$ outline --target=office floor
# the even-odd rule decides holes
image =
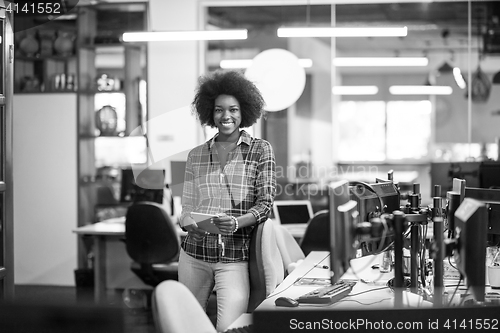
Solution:
[[[93,300],[93,295],[92,290],[84,290],[73,287],[61,286],[15,285],[15,302],[30,303],[41,303],[48,302],[60,304],[74,305],[83,304],[92,304]],[[124,333],[156,333],[153,320],[151,309],[142,307],[136,308],[131,308],[124,303],[121,289],[114,292],[108,292],[107,299],[107,305],[112,306],[122,307],[124,311]],[[209,307],[206,312],[214,323],[216,311],[214,302],[209,302]]]

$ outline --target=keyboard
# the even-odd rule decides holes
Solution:
[[[306,304],[332,304],[342,299],[350,293],[356,282],[354,281],[339,280],[337,283],[319,288],[300,296],[297,300],[299,303]]]
[[[248,325],[240,327],[227,329],[224,333],[253,333],[253,324],[249,324],[251,325]]]

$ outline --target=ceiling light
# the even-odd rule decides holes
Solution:
[[[439,86],[417,85],[395,85],[389,87],[389,92],[394,95],[450,95],[453,91],[452,87],[448,86]]]
[[[247,39],[247,29],[242,29],[240,30],[219,30],[197,31],[168,31],[146,32],[127,32],[123,33],[122,40],[125,42],[143,42],[166,41],[176,41],[199,40],[224,40]]]
[[[376,86],[333,86],[332,91],[333,95],[374,95],[378,93],[378,87]]]
[[[461,72],[460,68],[456,67],[453,68],[453,73],[455,81],[457,84],[461,89],[465,89],[466,87],[466,83],[464,78]]]
[[[250,59],[229,59],[227,60],[221,60],[219,66],[224,69],[230,69],[247,68],[251,66],[254,60]],[[309,68],[312,67],[312,63],[313,63],[311,59],[298,59],[298,61],[299,65],[305,68]]]
[[[366,67],[389,66],[428,66],[428,58],[424,57],[338,57],[333,59],[333,64],[338,67]]]
[[[301,27],[287,28],[283,27],[277,29],[277,36],[280,37],[403,37],[407,36],[407,27],[343,27]]]

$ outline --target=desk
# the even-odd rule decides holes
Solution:
[[[376,269],[372,269],[371,266],[380,262],[380,255],[375,255],[355,259],[351,261],[351,268],[342,277],[342,279],[353,280],[361,280],[368,282],[366,283],[358,281],[350,294],[358,295],[355,298],[347,297],[343,300],[328,306],[320,306],[324,308],[334,309],[339,308],[356,308],[363,307],[378,308],[383,307],[392,308],[394,305],[394,294],[386,285],[387,281],[394,276],[392,272],[388,273],[381,273]],[[297,279],[304,277],[311,278],[328,279],[330,274],[330,270],[314,266],[330,266],[329,252],[323,251],[312,251],[305,259],[276,289],[270,296],[260,304],[257,310],[270,310],[283,309],[274,304],[275,299],[281,296],[296,298],[308,292],[321,287],[317,285],[294,285]],[[432,303],[424,302],[420,296],[408,292],[404,292],[403,302],[405,305],[420,306],[432,306]],[[286,308],[292,311],[299,309],[303,310],[308,309],[318,309],[317,305],[302,304],[296,308]]]
[[[80,236],[91,236],[94,240],[94,296],[96,303],[103,302],[106,298],[106,291],[108,287],[136,288],[151,289],[151,287],[145,284],[131,272],[130,267],[131,260],[126,253],[125,246],[121,240],[125,235],[125,217],[111,219],[77,228],[73,232]],[[109,271],[115,271],[115,276],[119,276],[121,280],[113,283],[109,278]],[[182,237],[187,233],[178,228],[179,235]],[[107,251],[112,250],[114,255],[109,259]],[[128,280],[122,275],[128,275]]]
[[[417,295],[409,292],[403,291],[403,307],[398,309],[394,308],[394,293],[385,286],[386,282],[393,277],[393,273],[381,273],[377,270],[371,268],[372,264],[379,263],[379,255],[360,258],[351,261],[351,269],[343,275],[342,279],[361,279],[367,282],[358,281],[349,296],[331,305],[321,305],[301,304],[296,308],[279,307],[274,304],[275,299],[281,296],[295,298],[319,287],[302,285],[298,286],[293,283],[300,277],[317,278],[329,278],[329,269],[324,269],[316,266],[330,265],[328,252],[311,252],[301,264],[276,288],[275,292],[262,302],[253,313],[253,323],[254,331],[259,333],[274,332],[290,332],[303,331],[314,332],[340,330],[347,330],[364,332],[371,331],[416,332],[429,331],[460,330],[464,328],[459,326],[475,325],[478,321],[482,324],[484,320],[500,322],[500,305],[484,306],[460,306],[437,308]],[[404,329],[396,327],[397,323],[404,325]]]

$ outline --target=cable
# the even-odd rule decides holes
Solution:
[[[363,291],[355,294],[350,294],[348,295],[349,297],[362,295],[363,294],[379,290],[383,290],[389,288],[387,285],[382,287]]]
[[[459,288],[460,284],[461,280],[462,282],[462,277],[460,277],[460,279],[449,301],[448,306],[450,306],[451,305],[454,298]]]
[[[353,302],[357,303],[361,305],[365,305],[367,306],[375,304],[384,302],[385,301],[391,300],[394,298],[386,298],[370,303],[363,303],[359,301],[355,300],[343,299],[338,302]],[[350,294],[349,296],[351,296]]]

